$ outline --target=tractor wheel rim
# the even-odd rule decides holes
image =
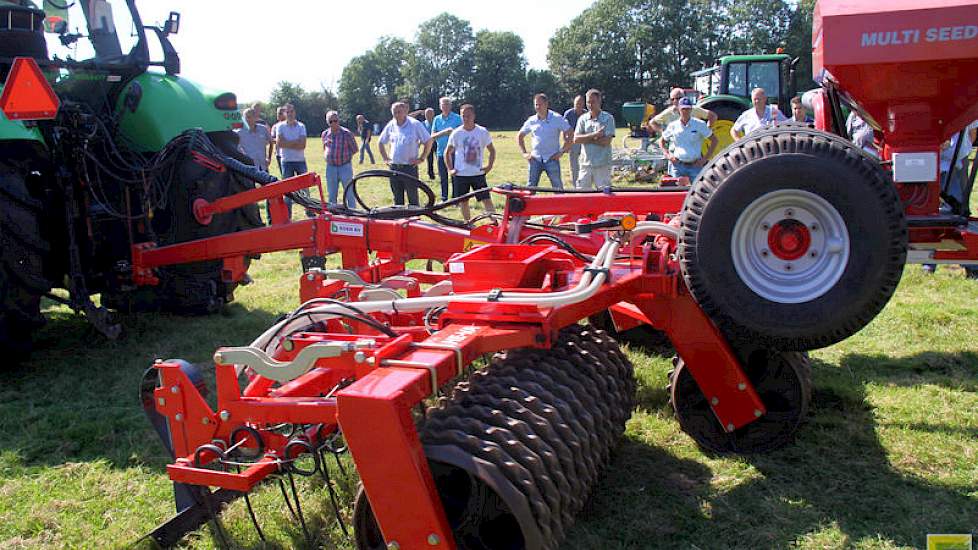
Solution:
[[[850,252],[850,240],[847,226],[836,208],[823,198],[811,192],[795,189],[784,189],[765,194],[753,201],[739,216],[733,230],[731,242],[731,256],[736,271],[741,280],[756,294],[768,300],[779,303],[804,303],[820,297],[833,288],[846,270]]]

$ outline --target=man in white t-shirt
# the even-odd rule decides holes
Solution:
[[[730,133],[735,141],[755,131],[766,128],[787,120],[786,116],[780,111],[776,105],[767,105],[767,97],[764,88],[754,88],[751,93],[752,107],[741,114],[731,128]]]
[[[390,182],[395,205],[403,205],[406,193],[409,206],[419,206],[418,185],[418,165],[429,155],[433,142],[431,135],[422,123],[416,119],[408,116],[408,105],[403,102],[394,102],[390,108],[394,118],[383,128],[378,141],[378,150],[385,163],[389,164],[392,171],[404,174],[411,177],[393,177]],[[388,156],[387,144],[391,144],[391,152]],[[419,155],[419,147],[423,147],[423,152]]]
[[[492,170],[496,153],[490,134],[484,127],[475,123],[476,113],[474,106],[466,103],[460,109],[463,125],[452,132],[449,138],[444,159],[449,172],[453,177],[453,196],[457,198],[471,191],[486,190],[476,194],[476,198],[482,202],[486,214],[493,214],[494,210],[487,188],[486,174]],[[467,199],[459,204],[464,220],[469,221],[472,217]],[[483,166],[483,149],[487,149],[489,153],[488,162]]]

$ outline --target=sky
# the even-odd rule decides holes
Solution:
[[[181,12],[181,27],[178,34],[170,37],[181,58],[181,75],[205,85],[234,91],[241,102],[267,98],[277,82],[284,80],[298,83],[311,91],[325,85],[335,91],[344,66],[352,58],[374,47],[379,37],[389,34],[412,41],[421,23],[445,11],[469,22],[474,33],[482,29],[514,32],[523,39],[529,68],[547,68],[546,56],[549,39],[558,28],[564,26],[592,4],[594,0],[478,0],[474,2],[431,0],[421,2],[298,0],[278,0],[271,2],[252,0],[136,0],[145,25],[160,24],[171,10]]]

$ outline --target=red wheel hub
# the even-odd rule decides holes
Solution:
[[[796,220],[784,219],[772,226],[768,233],[768,245],[772,253],[778,258],[784,260],[795,260],[805,255],[811,244],[811,236],[808,228],[802,223]]]

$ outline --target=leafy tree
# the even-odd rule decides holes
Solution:
[[[391,103],[405,95],[405,88],[408,60],[413,56],[414,46],[402,39],[393,37],[382,37],[373,51],[374,61],[376,65],[377,77],[375,92],[383,104],[384,111],[389,115],[389,107]]]
[[[548,58],[550,69],[565,91],[585,91],[590,88],[600,88],[604,93],[605,107],[611,110],[612,106],[641,95],[640,88],[638,58],[634,55],[633,16],[629,0],[598,0],[568,25],[558,30],[550,40]]]
[[[305,124],[309,135],[317,135],[325,129],[324,115],[326,111],[338,108],[339,102],[335,95],[325,87],[318,91],[307,92],[301,85],[285,81],[280,81],[272,92],[268,102],[272,109],[276,109],[280,106],[290,103],[294,106],[297,119]]]
[[[739,0],[727,3],[726,10],[727,20],[724,33],[727,38],[727,47],[732,51],[738,53],[773,53],[777,47],[784,46],[784,40],[787,35],[792,12],[787,2],[767,0]]]
[[[346,118],[351,115],[364,114],[367,118],[372,120],[380,114],[381,103],[377,95],[377,84],[379,80],[376,64],[372,57],[372,51],[352,59],[343,69],[340,80],[338,89],[342,115]]]
[[[691,85],[690,72],[712,64],[716,57],[729,53],[768,53],[783,45],[795,18],[799,18],[797,34],[801,35],[800,20],[807,16],[798,13],[814,0],[801,0],[797,10],[793,10],[786,0],[598,0],[566,27],[559,29],[551,40],[548,58],[550,68],[566,91],[596,87],[605,91],[605,108],[611,112],[624,101],[640,98],[651,100],[664,99],[670,87]]]
[[[288,103],[296,104],[301,102],[301,98],[306,93],[300,84],[294,83],[287,81],[280,81],[272,91],[269,101],[269,105],[276,109]]]
[[[817,86],[812,77],[812,58],[811,54],[812,40],[812,22],[815,0],[800,0],[791,14],[787,35],[784,42],[786,52],[799,57],[799,62],[796,68],[796,74],[798,90],[807,90]]]
[[[521,121],[523,111],[521,103],[525,103],[527,94],[526,67],[527,63],[523,51],[524,47],[522,39],[514,33],[482,30],[477,33],[472,57],[474,64],[468,92],[465,99],[475,104],[481,121],[492,121],[493,126],[513,127]]]
[[[341,116],[352,125],[356,114],[363,114],[369,119],[377,121],[389,118],[389,105],[403,94],[405,79],[405,69],[413,47],[402,39],[390,37],[382,37],[373,49],[352,59],[343,70],[339,85]]]
[[[423,23],[417,34],[413,50],[408,60],[406,85],[404,89],[417,106],[436,106],[438,98],[442,96],[461,98],[468,92],[473,66],[473,53],[475,40],[469,23],[447,13],[443,13]]]
[[[532,104],[530,100],[531,96],[537,93],[543,93],[547,95],[554,110],[570,108],[574,95],[583,94],[585,90],[566,90],[559,84],[555,75],[550,70],[543,70],[529,69],[526,74],[527,88],[526,98],[522,98],[521,118],[525,119],[533,113]]]

